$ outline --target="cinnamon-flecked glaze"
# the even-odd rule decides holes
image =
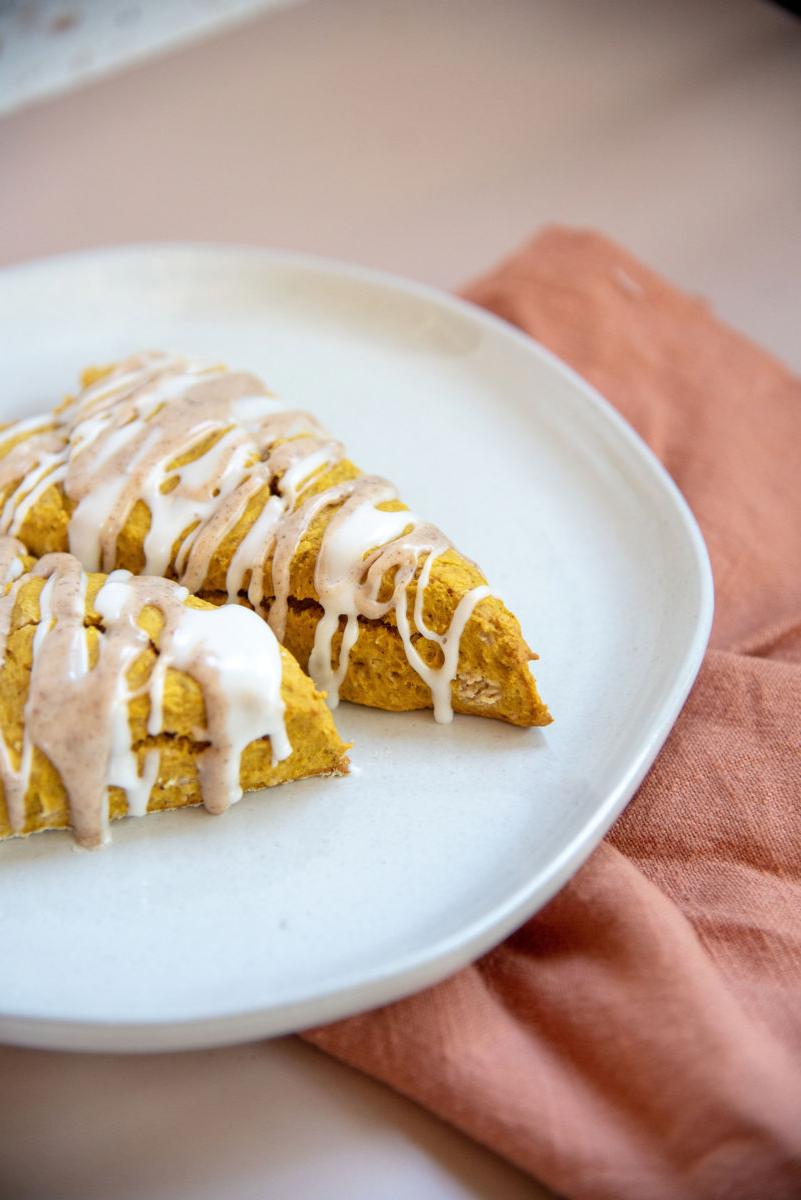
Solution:
[[[81,845],[96,846],[106,840],[109,817],[202,802],[212,812],[221,812],[239,799],[243,791],[314,774],[342,773],[348,768],[344,750],[322,697],[264,623],[245,607],[216,608],[193,598],[176,582],[116,571],[109,576],[86,573],[71,554],[48,554],[28,571],[18,542],[0,537],[0,569],[8,580],[0,597],[0,837],[69,824]]]
[[[406,509],[391,483],[362,473],[347,458],[343,447],[307,413],[286,410],[255,376],[218,367],[203,368],[177,356],[152,353],[85,375],[83,391],[50,417],[23,421],[0,432],[0,530],[18,537],[35,555],[69,548],[89,570],[125,569],[170,577],[214,603],[242,601],[264,616],[335,706],[340,697],[387,709],[432,708],[438,721],[449,721],[454,710],[501,718],[519,725],[547,724],[550,718],[527,665],[531,655],[515,618],[489,588],[478,567],[456,551],[442,532]]]

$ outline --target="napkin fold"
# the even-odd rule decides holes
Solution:
[[[717,611],[709,651],[684,711],[647,779],[605,841],[554,900],[497,949],[444,983],[401,1002],[304,1035],[317,1046],[397,1089],[574,1200],[794,1199],[801,1195],[801,383],[781,363],[718,321],[704,302],[675,289],[620,248],[596,234],[552,228],[466,291],[466,295],[540,340],[601,390],[657,453],[687,498],[705,534],[716,580]]]

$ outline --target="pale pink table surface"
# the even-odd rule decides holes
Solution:
[[[801,159],[797,128],[801,97],[801,22],[758,0],[597,0],[592,5],[573,0],[313,0],[0,120],[0,263],[101,243],[157,239],[220,240],[295,248],[376,265],[449,288],[477,273],[547,220],[589,225],[610,233],[677,282],[710,298],[719,313],[801,369]],[[214,1052],[123,1059],[0,1049],[0,1196],[23,1200],[183,1200],[320,1197],[514,1200],[544,1193],[500,1161],[404,1101],[289,1039]]]

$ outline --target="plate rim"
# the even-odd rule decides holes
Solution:
[[[459,296],[388,271],[309,253],[240,243],[166,240],[104,245],[38,257],[0,267],[0,290],[9,278],[65,265],[148,254],[188,254],[205,257],[243,255],[269,266],[300,267],[398,291],[485,326],[541,360],[571,383],[585,405],[608,424],[670,500],[689,549],[698,593],[698,621],[676,668],[673,683],[659,704],[649,734],[584,826],[534,879],[516,889],[504,902],[424,951],[409,953],[386,968],[377,967],[346,976],[334,987],[312,989],[271,1006],[229,1010],[215,1016],[131,1022],[62,1019],[0,1012],[0,1038],[9,1043],[41,1048],[92,1051],[143,1052],[204,1048],[297,1032],[388,1004],[435,984],[482,955],[547,904],[591,854],[633,796],[664,745],[701,668],[711,632],[714,609],[714,585],[708,550],[694,514],[679,488],[653,451],[605,397],[576,371],[543,344],[503,318]]]

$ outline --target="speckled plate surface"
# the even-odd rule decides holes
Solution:
[[[248,797],[220,819],[195,810],[118,823],[109,849],[78,853],[65,833],[0,844],[0,901],[4,964],[0,971],[0,1039],[41,1046],[126,1050],[212,1045],[298,1029],[383,1003],[436,981],[491,946],[548,900],[592,850],[633,793],[671,728],[700,665],[711,622],[714,595],[706,551],[696,524],[673,484],[644,445],[588,385],[537,344],[481,311],[424,287],[356,267],[238,247],[154,246],[99,250],[0,271],[0,338],[4,367],[3,420],[48,408],[73,384],[80,366],[151,346],[176,349],[256,370],[293,406],[310,408],[347,443],[356,462],[395,481],[411,506],[444,527],[462,551],[479,561],[541,655],[536,674],[556,722],[545,731],[524,731],[469,717],[438,727],[428,713],[394,715],[343,705],[337,715],[342,734],[354,741],[352,778],[297,784]]]

